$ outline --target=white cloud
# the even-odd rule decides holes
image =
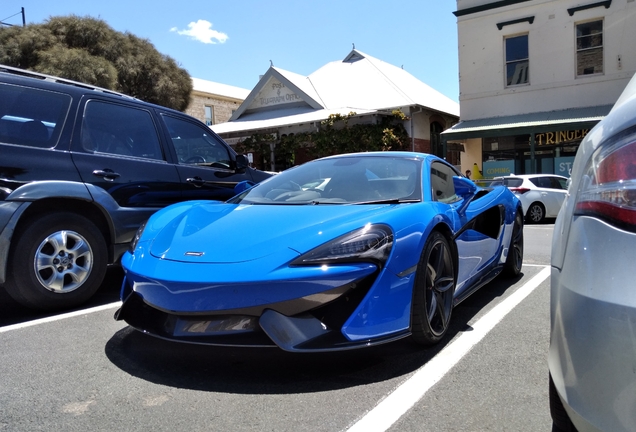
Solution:
[[[212,29],[212,23],[206,20],[199,20],[196,22],[192,22],[188,25],[188,29],[180,30],[178,28],[174,27],[170,29],[171,32],[175,32],[180,35],[184,35],[203,43],[209,44],[224,43],[229,38],[227,34]]]

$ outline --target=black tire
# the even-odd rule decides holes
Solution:
[[[411,324],[412,340],[419,344],[426,345],[435,344],[441,340],[447,332],[453,305],[453,299],[456,281],[453,256],[448,240],[439,231],[433,231],[427,241],[419,261],[416,274],[411,315]]]
[[[549,401],[551,417],[553,422],[552,432],[577,432],[577,430],[571,421],[564,407],[551,377],[549,375]]]
[[[543,223],[545,219],[545,209],[543,205],[537,202],[532,203],[527,212],[526,217],[527,221],[533,223]]]
[[[512,277],[516,277],[520,274],[523,262],[524,245],[523,228],[523,218],[521,212],[516,212],[515,219],[507,256],[503,271],[506,276]]]
[[[103,235],[93,223],[83,216],[68,212],[56,212],[31,221],[14,235],[5,288],[9,295],[19,303],[30,308],[44,310],[53,310],[73,307],[86,301],[92,296],[102,283],[107,269],[107,248]]]

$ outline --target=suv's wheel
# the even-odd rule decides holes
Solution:
[[[72,307],[85,301],[93,295],[103,281],[107,265],[107,248],[102,234],[92,222],[82,216],[67,212],[59,212],[43,216],[31,221],[14,236],[14,245],[10,259],[5,287],[10,296],[27,307],[48,310]]]

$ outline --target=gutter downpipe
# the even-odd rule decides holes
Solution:
[[[414,130],[414,125],[413,127],[414,119],[414,115],[417,113],[422,113],[423,111],[422,107],[421,106],[417,112],[413,111],[411,111],[410,128],[410,132],[412,148],[411,151],[415,153]]]

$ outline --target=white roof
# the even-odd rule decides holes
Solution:
[[[459,116],[459,104],[419,80],[403,69],[387,63],[354,49],[343,61],[330,62],[310,75],[309,79],[318,91],[327,108],[334,108],[344,106],[358,107],[362,109],[385,109],[413,105],[418,105],[455,116]]]
[[[229,122],[213,125],[211,129],[220,134],[234,132],[262,129],[327,119],[330,114],[338,113],[344,115],[354,112],[360,115],[412,106],[419,106],[454,116],[459,117],[459,104],[419,80],[404,70],[354,49],[341,61],[330,62],[307,77],[271,66],[266,73],[237,110]],[[279,82],[292,93],[294,104],[263,108],[259,108],[259,100],[266,101],[272,83]],[[277,95],[290,96],[278,91]]]
[[[250,93],[250,90],[201,79],[192,77],[193,90],[211,94],[229,98],[245,100]]]
[[[357,115],[371,114],[377,112],[376,110],[362,110],[350,108],[342,108],[340,109],[330,110],[324,109],[320,110],[304,109],[285,109],[273,111],[272,110],[247,114],[237,120],[229,122],[216,124],[210,127],[218,134],[233,132],[252,131],[258,129],[267,129],[294,125],[304,123],[318,122],[326,119],[331,115],[339,114],[345,116],[354,110]]]

